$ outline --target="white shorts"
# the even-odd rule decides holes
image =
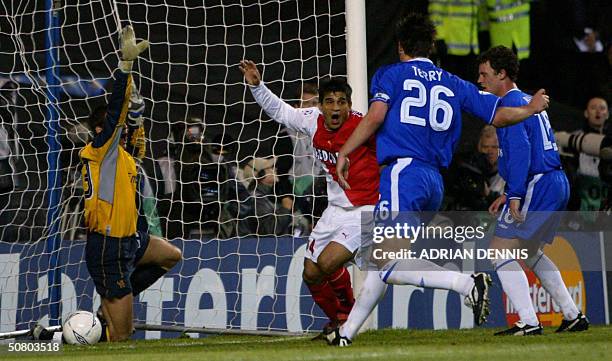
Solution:
[[[362,243],[362,218],[367,215],[368,219],[372,219],[374,206],[370,205],[355,207],[348,209],[331,205],[323,212],[322,216],[311,233],[306,250],[305,257],[316,263],[319,256],[328,244],[333,241],[338,243],[345,247],[349,252],[354,253],[359,249]]]

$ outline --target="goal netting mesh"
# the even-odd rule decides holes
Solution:
[[[254,101],[237,67],[241,58],[255,60],[268,87],[286,101],[296,101],[304,84],[332,75],[346,75],[345,15],[344,1],[281,1],[229,0],[49,1],[56,7],[49,13],[42,1],[3,0],[0,15],[0,331],[24,329],[36,321],[55,323],[75,309],[96,310],[100,302],[84,264],[83,196],[78,152],[91,138],[90,114],[108,101],[118,59],[119,29],[131,23],[138,38],[148,38],[151,47],[134,65],[134,81],[146,103],[144,119],[148,144],[141,167],[148,181],[140,211],[148,216],[150,232],[162,235],[181,248],[184,258],[173,270],[136,298],[134,313],[136,322],[214,328],[300,331],[321,328],[325,317],[313,304],[300,278],[307,234],[325,206],[325,181],[305,153],[293,153],[293,142],[304,136],[290,134],[267,117]],[[265,167],[275,161],[277,177],[271,186],[262,183]],[[309,171],[298,174],[292,166],[297,159],[311,165]],[[49,113],[60,119],[57,135],[53,134]],[[50,40],[49,25],[60,34],[56,42]],[[47,24],[52,14],[59,16],[57,26]],[[57,52],[58,58],[50,61],[48,49]],[[57,174],[61,179],[54,187],[50,180]],[[60,160],[55,168],[51,159],[57,155]],[[159,337],[161,333],[152,331],[146,337]]]

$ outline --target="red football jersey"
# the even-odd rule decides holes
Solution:
[[[348,118],[339,130],[331,131],[325,127],[323,115],[318,107],[296,109],[284,102],[271,92],[262,82],[257,86],[250,87],[253,95],[257,101],[271,118],[293,130],[306,134],[312,138],[315,158],[319,160],[326,173],[328,200],[328,204],[343,207],[352,207],[376,204],[378,200],[379,182],[379,168],[376,157],[375,136],[371,137],[366,144],[359,147],[349,155],[349,173],[348,180],[351,190],[345,190],[339,185],[336,173],[337,153],[363,118],[358,112],[351,112]]]
[[[349,171],[347,181],[351,188],[347,190],[342,189],[339,184],[336,169],[337,156],[340,149],[348,139],[363,118],[361,114],[353,111],[340,129],[333,131],[326,128],[323,114],[318,114],[316,131],[313,137],[314,156],[323,164],[327,172],[333,180],[333,186],[328,185],[328,203],[346,204],[341,198],[346,197],[352,206],[375,205],[378,199],[379,169],[376,157],[376,144],[374,135],[365,144],[360,146],[349,155]]]

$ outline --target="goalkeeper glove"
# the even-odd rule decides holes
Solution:
[[[130,72],[132,68],[133,62],[142,52],[148,48],[149,42],[146,40],[136,43],[135,35],[132,26],[125,26],[121,31],[120,37],[121,47],[121,60],[119,63],[119,68],[125,73]]]

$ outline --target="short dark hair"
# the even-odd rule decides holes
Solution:
[[[411,13],[401,18],[396,24],[395,29],[395,35],[396,41],[400,43],[404,51],[404,53],[412,57],[428,57],[432,51],[436,32],[433,22],[426,15],[415,13]]]
[[[340,77],[333,77],[329,79],[324,81],[323,81],[318,89],[319,101],[322,102],[326,94],[337,92],[344,92],[346,96],[348,101],[351,102],[352,89],[345,79]]]
[[[479,64],[483,64],[488,61],[492,69],[499,73],[502,69],[506,71],[506,74],[513,82],[517,80],[519,69],[519,61],[517,56],[510,48],[500,45],[501,46],[496,46],[479,55],[477,59]]]

